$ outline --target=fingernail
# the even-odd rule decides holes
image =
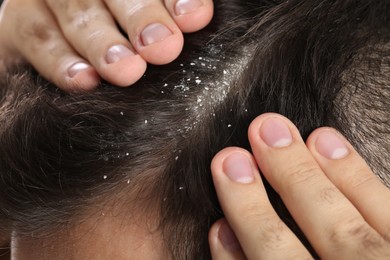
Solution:
[[[234,233],[230,227],[227,223],[222,223],[218,231],[218,237],[221,243],[225,249],[231,252],[235,252],[241,250],[241,246],[240,246],[239,242]]]
[[[260,130],[260,135],[264,142],[268,145],[276,148],[285,147],[289,146],[292,142],[293,141],[291,133],[289,128],[285,122],[281,119],[277,118],[270,118],[263,122],[263,123]]]
[[[79,62],[74,64],[68,69],[68,73],[69,77],[73,78],[75,76],[81,71],[85,70],[91,67],[87,64],[82,62]]]
[[[108,49],[106,56],[106,60],[109,64],[117,62],[123,58],[130,56],[133,56],[134,54],[130,49],[123,45],[114,45]]]
[[[244,155],[240,153],[234,153],[230,155],[224,160],[223,169],[226,175],[232,180],[239,183],[250,183],[254,181],[254,174],[252,170],[251,164],[248,158]]]
[[[182,15],[190,13],[196,11],[201,5],[202,7],[202,2],[198,0],[180,0],[178,1],[177,2],[175,8],[176,15]]]
[[[340,159],[344,158],[349,154],[349,150],[345,144],[344,140],[343,140],[334,132],[328,131],[327,131],[320,133],[320,134],[317,138],[315,145],[318,152],[323,156],[329,159]]]
[[[159,23],[154,23],[149,25],[142,31],[141,36],[142,43],[146,46],[157,42],[162,41],[173,33],[165,26]]]

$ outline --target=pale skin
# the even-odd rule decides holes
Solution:
[[[174,60],[181,52],[183,45],[183,32],[194,32],[206,26],[211,20],[213,13],[213,0],[142,0],[23,0],[5,0],[3,4],[0,19],[0,59],[8,64],[26,61],[32,64],[38,72],[64,90],[90,90],[98,86],[100,78],[119,86],[129,86],[141,78],[146,69],[147,63],[156,64],[165,64]],[[128,35],[122,35],[120,28]]]
[[[323,128],[315,130],[305,144],[293,124],[278,114],[265,114],[256,119],[251,125],[248,133],[254,155],[239,148],[227,148],[216,155],[211,167],[216,190],[227,219],[216,222],[210,230],[209,239],[213,259],[271,259],[310,258],[309,254],[292,232],[280,221],[268,201],[259,173],[258,166],[270,183],[281,196],[291,213],[316,250],[323,259],[347,258],[390,258],[390,220],[390,209],[387,205],[390,198],[390,192],[373,174],[364,161],[347,141],[333,129]],[[213,9],[212,0],[202,0],[200,5],[187,8],[187,13],[182,13],[184,6],[178,8],[173,0],[150,0],[146,1],[128,0],[90,0],[86,1],[72,0],[6,0],[0,17],[0,57],[7,63],[29,62],[45,77],[66,91],[91,90],[103,79],[119,86],[130,86],[143,75],[147,63],[164,64],[173,60],[180,54],[183,44],[183,32],[196,31],[206,26],[212,17]],[[277,143],[279,147],[271,147],[266,141],[273,143],[277,138],[259,132],[269,118],[278,119],[285,123],[292,138],[285,138]],[[329,156],[320,137],[324,135],[331,136],[335,134],[342,142],[336,142],[338,150],[332,155],[338,158],[329,159],[321,153]],[[14,255],[32,252],[28,241],[18,240],[18,248]],[[251,170],[236,182],[228,176],[240,176],[235,165],[242,165],[238,171]],[[158,238],[143,241],[146,246],[159,244]],[[117,27],[116,22],[128,36],[123,36]],[[368,242],[373,245],[369,249],[361,245]],[[103,232],[113,230],[111,226],[106,229],[102,227]],[[249,166],[242,166],[243,157],[246,162]],[[233,163],[228,163],[228,158],[233,158]],[[272,133],[287,133],[273,130]],[[123,234],[127,240],[133,238]]]
[[[215,156],[211,166],[213,179],[219,200],[226,217],[213,225],[209,234],[209,241],[213,258],[217,260],[260,259],[312,259],[310,255],[298,239],[278,217],[268,200],[258,169],[261,169],[264,176],[281,197],[295,220],[307,237],[321,259],[390,259],[390,190],[375,176],[366,163],[344,137],[332,128],[319,128],[310,135],[306,143],[302,139],[296,127],[286,118],[277,114],[268,113],[260,116],[251,123],[248,133],[253,155],[244,149],[232,147],[224,149]]]

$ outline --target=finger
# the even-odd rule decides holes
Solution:
[[[9,17],[14,15],[14,13],[7,11],[15,8],[15,4],[9,5],[9,1],[6,1],[0,5],[0,69],[5,70],[6,67],[5,64],[16,63],[20,60],[20,55],[17,51],[13,45],[11,38],[13,36],[11,33],[13,28],[10,28],[10,22],[7,22],[11,19]]]
[[[178,26],[182,32],[193,32],[199,30],[203,28],[211,21],[213,14],[213,1],[209,0],[165,0],[165,5],[168,10]]]
[[[389,203],[390,199],[390,191],[374,174],[366,163],[347,140],[340,135],[336,130],[329,128],[322,128],[313,132],[308,139],[307,145],[320,166],[328,177],[347,198],[353,203],[369,224],[373,227],[384,237],[390,242],[390,207]]]
[[[270,203],[253,158],[247,151],[239,148],[226,148],[217,154],[213,159],[211,167],[213,179],[219,201],[227,219],[238,239],[246,256],[250,259],[299,259],[311,258],[310,255],[297,238],[279,218]]]
[[[142,77],[146,69],[146,62],[138,55],[137,55],[127,39],[121,34],[112,16],[107,9],[102,0],[88,0],[84,1],[74,0],[46,0],[49,6],[55,15],[62,30],[67,39],[74,48],[95,67],[101,77],[113,84],[120,86],[127,86],[132,84]]]
[[[53,82],[60,87],[67,90],[88,90],[98,86],[99,78],[95,70],[68,45],[51,14],[43,2],[39,0],[33,0],[29,1],[11,1],[7,2],[7,9],[4,13],[2,28],[10,38],[10,43],[17,52],[34,66],[44,77]],[[17,26],[11,23],[13,21],[19,21]]]
[[[105,0],[107,5],[116,19],[124,30],[128,33],[128,36],[132,45],[141,56],[148,62],[154,64],[165,64],[174,60],[180,53],[183,47],[183,36],[180,30],[169,14],[161,0],[148,0],[144,1],[134,0]]]
[[[237,239],[234,234],[229,225],[225,219],[221,219],[214,223],[210,230],[209,235],[209,242],[211,254],[213,260],[242,260],[246,259],[246,258]]]
[[[377,232],[368,225],[358,211],[351,203],[334,185],[324,174],[303,141],[297,129],[288,119],[276,114],[269,113],[260,116],[253,121],[249,129],[249,138],[254,155],[259,166],[267,180],[280,195],[293,217],[306,235],[318,254],[323,258],[333,259],[338,258],[367,256],[367,245],[369,244],[376,248],[383,248],[384,241]]]

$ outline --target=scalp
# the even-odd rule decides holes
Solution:
[[[158,209],[166,245],[176,259],[209,259],[207,233],[211,224],[222,215],[212,185],[210,170],[211,159],[222,148],[235,145],[249,149],[247,130],[249,123],[258,115],[265,112],[278,112],[288,117],[297,125],[304,137],[321,125],[332,126],[343,132],[359,149],[381,177],[389,175],[382,152],[388,151],[388,145],[380,139],[388,133],[388,60],[383,53],[388,53],[389,1],[310,1],[243,1],[221,2],[214,21],[206,30],[189,36],[187,47],[177,61],[163,67],[152,67],[141,81],[131,88],[121,89],[105,84],[94,93],[64,94],[32,71],[23,69],[2,78],[1,86],[0,125],[0,218],[4,231],[16,228],[27,233],[34,231],[41,232],[49,227],[53,229],[81,217],[83,210],[118,194],[127,202],[143,198],[143,206],[152,206]],[[272,189],[267,186],[273,205],[294,232],[301,233]],[[135,195],[131,190],[141,191]],[[128,179],[132,185],[127,186]]]

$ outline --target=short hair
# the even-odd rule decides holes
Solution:
[[[0,78],[0,228],[5,232],[15,229],[22,233],[45,233],[83,218],[83,209],[92,207],[113,194],[125,194],[138,209],[154,207],[158,209],[163,238],[174,259],[210,259],[207,234],[212,223],[223,215],[218,203],[212,183],[210,168],[211,158],[221,149],[228,146],[237,146],[250,149],[246,135],[248,126],[255,117],[264,112],[278,112],[295,122],[304,138],[314,129],[324,125],[335,127],[349,139],[368,162],[375,172],[386,184],[390,184],[388,155],[390,150],[389,125],[390,116],[389,1],[348,0],[304,1],[236,1],[216,1],[216,13],[211,25],[199,32],[187,36],[185,49],[179,58],[171,64],[159,67],[151,66],[144,77],[132,87],[123,89],[104,83],[93,93],[64,93],[29,68],[15,69]],[[280,216],[304,242],[304,237],[272,188],[266,185],[272,203]]]

